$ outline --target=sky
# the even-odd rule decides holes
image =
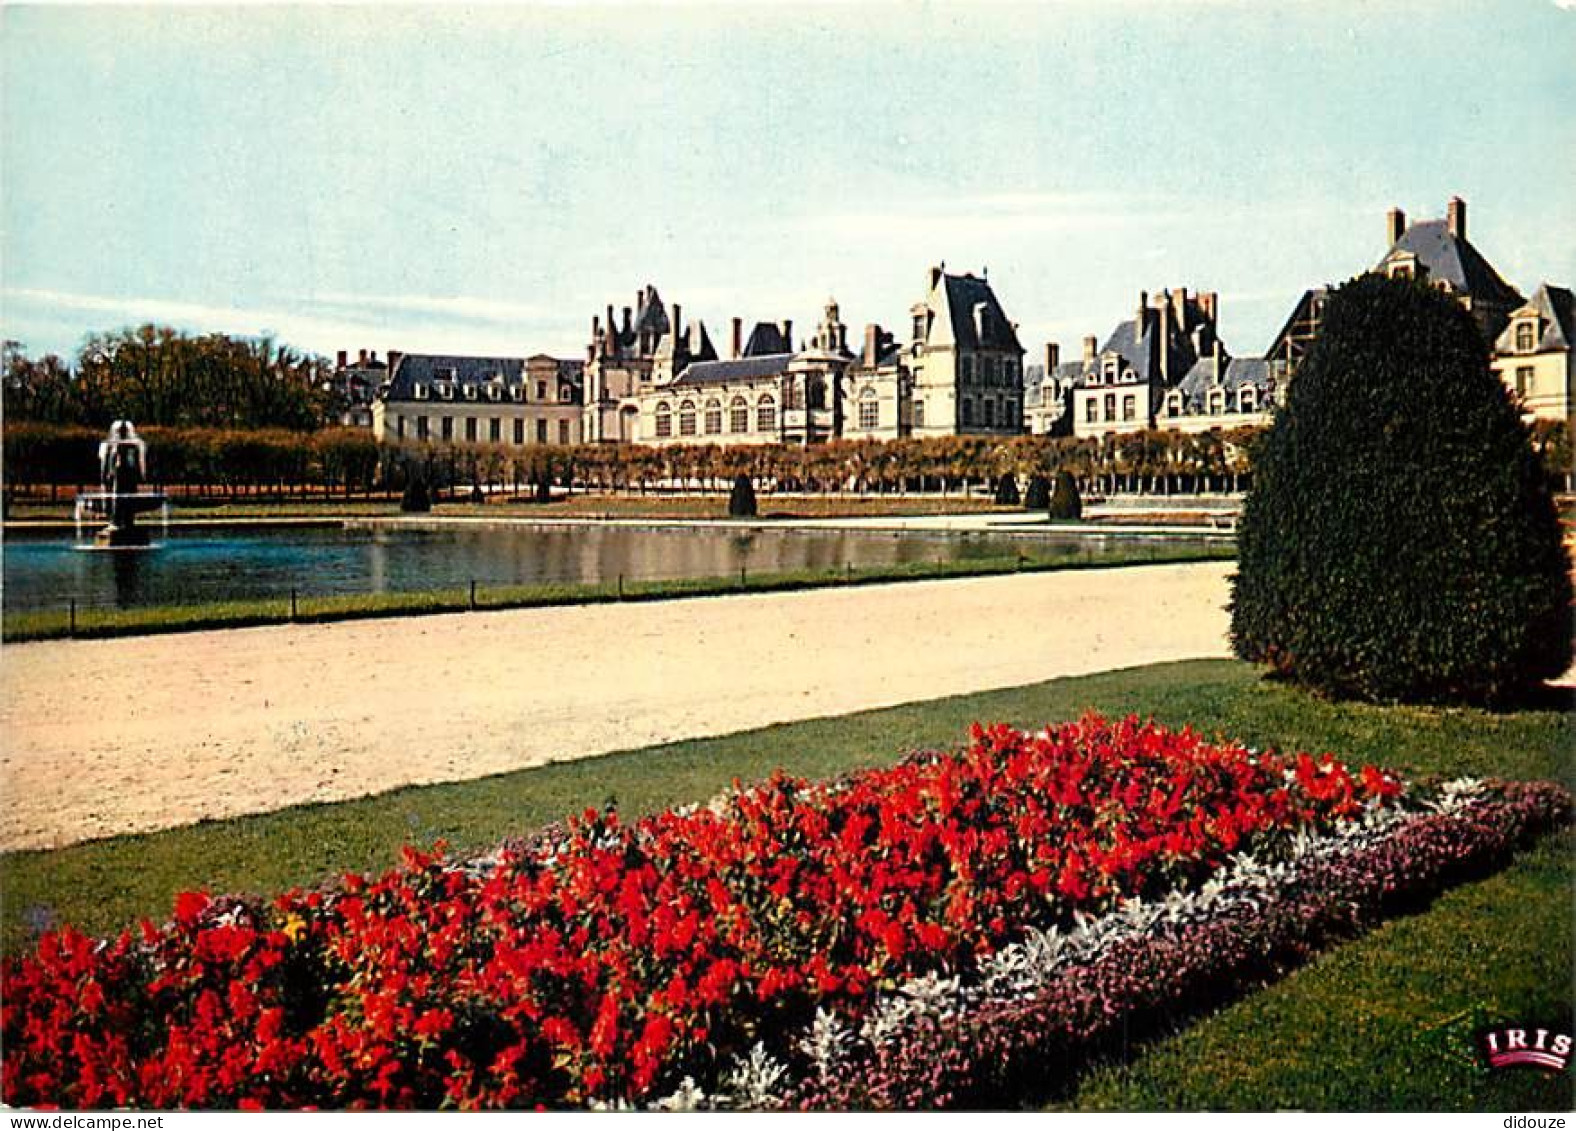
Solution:
[[[807,335],[833,296],[855,341],[870,321],[901,332],[934,264],[988,275],[1033,362],[1052,339],[1067,353],[1130,315],[1139,292],[1181,287],[1219,292],[1222,338],[1235,355],[1262,353],[1304,288],[1354,276],[1383,255],[1385,210],[1398,205],[1414,220],[1442,216],[1452,194],[1467,200],[1470,240],[1525,294],[1544,281],[1576,285],[1576,0],[1267,3],[1109,0],[1100,3],[429,6],[0,6],[0,330],[32,352],[74,355],[87,334],[151,321],[197,332],[268,334],[297,348],[583,357],[591,317],[650,283],[723,342],[729,320],[792,320]]]

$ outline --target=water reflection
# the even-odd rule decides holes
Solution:
[[[820,530],[687,530],[621,527],[524,528],[314,529],[249,528],[243,533],[174,529],[158,551],[79,552],[66,539],[24,534],[7,537],[4,555],[4,607],[9,610],[61,607],[70,598],[87,607],[187,604],[286,596],[293,587],[303,594],[321,595],[464,587],[474,580],[483,586],[556,582],[579,583],[737,575],[742,568],[752,575],[802,569],[835,570],[910,563],[1014,557],[1021,552],[1034,558],[1097,559],[1113,553],[1158,553],[1210,544],[1201,539],[1152,541],[1052,535],[1025,540],[995,536]]]

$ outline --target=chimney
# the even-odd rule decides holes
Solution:
[[[390,349],[387,354],[389,371],[391,378],[399,362],[404,355],[401,351]]]
[[[614,309],[611,303],[606,306],[606,321],[607,331],[610,337],[614,336],[616,332],[616,324],[614,316]]]
[[[682,306],[676,302],[672,304],[671,330],[675,351],[677,351],[682,332]]]
[[[337,368],[344,369],[347,367],[347,351],[342,349],[337,352]]]
[[[367,360],[367,351],[364,347],[358,350],[358,365],[365,367]]]
[[[1162,381],[1168,384],[1171,382],[1171,357],[1170,346],[1174,299],[1168,292],[1158,311],[1159,361]]]
[[[837,340],[837,350],[843,353],[847,353],[846,336],[846,325],[839,323],[836,328]]]
[[[734,360],[740,358],[742,353],[742,318],[735,315],[732,319],[731,348],[731,355]]]
[[[1447,206],[1447,226],[1450,234],[1461,240],[1465,240],[1467,236],[1466,202],[1458,196],[1453,196]]]
[[[1059,345],[1055,342],[1046,342],[1045,347],[1045,377],[1050,378],[1059,364]]]
[[[865,329],[863,359],[864,368],[874,368],[878,360],[879,346],[879,328],[877,324],[867,324]]]
[[[1094,335],[1084,336],[1083,343],[1083,363],[1089,363],[1094,361],[1097,353],[1097,340]]]
[[[634,308],[637,314],[643,313],[645,308],[645,289],[637,290]]]
[[[1404,211],[1397,207],[1392,207],[1387,214],[1387,232],[1388,246],[1392,246],[1399,241],[1406,228],[1406,217]]]
[[[1173,318],[1179,328],[1185,328],[1187,320],[1187,289],[1183,287],[1170,293]]]
[[[1212,324],[1216,322],[1218,317],[1217,310],[1218,292],[1201,292],[1198,297],[1198,304],[1205,316],[1206,321]]]
[[[794,348],[792,342],[792,319],[787,319],[782,321],[781,326],[782,335],[788,352],[794,352]]]
[[[631,331],[631,316],[632,312],[631,307],[627,306],[622,308],[623,320],[622,330],[627,336]]]
[[[929,288],[933,290],[938,286],[943,273],[942,267],[938,266],[934,266],[930,269],[929,276]]]
[[[1147,291],[1140,291],[1135,318],[1135,336],[1142,336],[1146,326],[1148,306],[1148,296]]]
[[[1218,339],[1213,343],[1212,354],[1214,380],[1218,385],[1223,379],[1223,351],[1223,346]]]

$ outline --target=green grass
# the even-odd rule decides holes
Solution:
[[[68,921],[97,934],[169,912],[174,894],[184,889],[263,893],[393,864],[401,844],[447,839],[460,852],[480,850],[611,798],[629,815],[708,798],[734,780],[759,780],[779,767],[813,778],[892,761],[906,749],[956,746],[976,719],[1037,726],[1095,708],[1112,714],[1132,712],[1265,746],[1333,751],[1350,760],[1376,762],[1421,778],[1467,774],[1556,779],[1576,787],[1576,716],[1569,696],[1520,712],[1336,705],[1258,677],[1249,666],[1227,661],[1188,661],[1050,682],[615,754],[467,782],[405,789],[357,801],[313,806],[62,849],[0,855],[1,946],[14,953],[43,921]],[[1075,1108],[1255,1108],[1570,1109],[1571,1078],[1519,1072],[1483,1077],[1467,1056],[1470,1022],[1431,1028],[1465,1010],[1489,1020],[1569,1019],[1572,999],[1572,837],[1546,839],[1502,874],[1449,892],[1423,914],[1401,919],[1174,1035],[1135,1048],[1123,1062],[1096,1066],[1064,1102]]]
[[[802,590],[835,586],[997,575],[1006,573],[1222,560],[1235,556],[1230,544],[1204,548],[1150,544],[1103,548],[1089,558],[1037,557],[1033,543],[1028,543],[1018,556],[914,562],[862,567],[840,567],[695,578],[477,587],[473,596],[469,587],[335,596],[299,596],[293,605],[289,597],[171,606],[148,606],[125,609],[50,609],[5,614],[0,635],[6,642],[140,635],[299,622],[316,623],[380,617],[649,600]]]

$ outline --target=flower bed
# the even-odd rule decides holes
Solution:
[[[373,880],[350,876],[332,891],[291,892],[270,904],[182,895],[172,922],[98,943],[68,929],[42,938],[35,953],[4,966],[4,1100],[13,1104],[227,1107],[494,1106],[699,1102],[706,1091],[753,1106],[937,1102],[982,1083],[1022,1035],[1007,1018],[1045,998],[1037,1025],[1074,1043],[1099,1032],[1089,1018],[1166,1003],[1178,983],[1168,976],[1064,1022],[1050,981],[1001,1008],[999,971],[1027,944],[1085,921],[1118,922],[1140,900],[1203,898],[1235,857],[1290,858],[1361,816],[1399,808],[1400,782],[1368,766],[1355,774],[1333,760],[1260,754],[1139,723],[1091,718],[1035,735],[991,727],[960,753],[915,755],[894,767],[817,785],[780,777],[696,809],[668,812],[630,826],[594,810],[531,843],[467,865],[409,852],[405,867]],[[1302,908],[1309,946],[1340,933],[1320,889],[1292,887],[1266,906]],[[939,980],[986,989],[901,1023],[914,987]],[[1233,979],[1244,949],[1224,941],[1201,985],[1181,977],[1184,998]],[[851,1093],[828,1070],[862,1055],[878,1088]],[[904,1058],[926,1063],[927,1085],[892,1067]],[[864,1040],[843,1039],[869,1022],[897,1031]],[[1408,891],[1411,865],[1401,861],[1385,882]],[[1457,830],[1460,851],[1479,852],[1482,844]]]

